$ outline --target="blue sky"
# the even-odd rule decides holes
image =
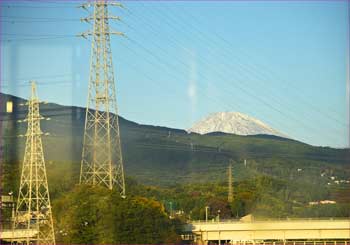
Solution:
[[[112,48],[115,71],[119,112],[124,117],[139,123],[165,126],[185,129],[214,111],[237,111],[253,116],[295,139],[314,145],[345,147],[349,145],[348,96],[349,36],[349,1],[188,1],[169,2],[165,1],[123,1],[126,9],[110,8],[111,13],[122,17],[122,22],[111,22],[113,29],[125,32],[128,38],[112,36]],[[79,22],[80,18],[90,14],[77,6],[80,2],[43,1],[39,2],[21,1],[1,1],[1,91],[28,98],[27,80],[35,79],[39,84],[38,92],[41,99],[60,104],[86,106],[89,69],[90,41],[73,36],[91,28],[89,24]]]

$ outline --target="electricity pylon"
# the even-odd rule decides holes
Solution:
[[[228,167],[228,202],[232,202],[233,200],[233,188],[232,183],[233,185],[232,181],[233,183],[232,176],[232,163],[230,163]]]
[[[93,4],[94,10],[93,15],[81,20],[93,23],[93,30],[81,34],[82,37],[92,36],[89,87],[85,123],[83,147],[80,177],[80,183],[106,186],[111,190],[115,184],[119,188],[121,196],[125,197],[125,185],[120,135],[114,78],[111,47],[110,42],[110,36],[114,34],[123,36],[124,34],[120,32],[111,31],[109,24],[109,19],[121,20],[119,17],[109,15],[108,10],[108,5],[123,7],[120,3],[113,2],[105,0],[100,0],[92,3],[84,4],[80,6],[86,9]]]
[[[20,182],[17,204],[14,221],[13,229],[25,229],[26,239],[22,242],[25,244],[55,244],[55,240],[52,216],[47,178],[41,136],[43,133],[40,128],[40,120],[44,119],[39,112],[39,101],[36,90],[36,86],[34,82],[31,83],[31,97],[26,104],[28,105],[28,116],[22,121],[28,124],[27,130],[25,135],[26,139],[25,151]]]

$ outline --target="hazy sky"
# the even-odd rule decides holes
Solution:
[[[218,1],[174,1],[123,1],[127,10],[110,8],[112,14],[121,16],[122,22],[112,21],[113,29],[125,32],[128,38],[112,36],[112,47],[116,79],[118,104],[121,116],[139,123],[187,129],[196,121],[214,112],[227,111],[237,111],[253,116],[295,139],[311,144],[344,147],[349,145],[348,99],[349,33],[349,1]],[[38,93],[43,100],[68,105],[86,106],[89,69],[90,41],[73,36],[91,28],[90,24],[80,22],[80,18],[90,14],[77,6],[80,2],[52,1],[1,1],[1,76],[3,92],[28,97],[29,89],[27,81],[34,78],[39,84]]]

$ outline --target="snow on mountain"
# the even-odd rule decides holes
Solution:
[[[205,134],[213,132],[221,132],[234,134],[241,135],[248,135],[265,134],[286,137],[286,136],[270,127],[257,119],[241,113],[237,112],[220,112],[216,113],[212,113],[207,117],[200,121],[194,124],[191,128],[186,131],[193,132],[201,134]]]

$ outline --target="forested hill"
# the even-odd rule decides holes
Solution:
[[[152,126],[138,124],[119,117],[124,162],[126,175],[136,178],[142,183],[167,186],[179,183],[186,183],[216,181],[224,181],[226,177],[226,168],[232,159],[235,180],[245,179],[257,173],[262,173],[281,178],[291,178],[296,175],[317,177],[315,181],[324,176],[329,176],[337,175],[337,178],[346,180],[350,178],[349,169],[349,149],[336,149],[325,147],[316,147],[293,140],[269,135],[242,136],[220,133],[212,133],[207,135],[189,134],[183,130]],[[65,106],[50,103],[41,105],[40,109],[41,115],[52,119],[42,121],[42,130],[51,134],[43,138],[45,155],[47,163],[62,162],[72,163],[74,168],[79,168],[82,146],[82,137],[84,129],[85,108]],[[0,108],[2,128],[2,146],[6,162],[20,162],[23,154],[24,138],[15,137],[25,133],[26,124],[16,122],[27,115],[27,107],[19,105],[25,103],[23,99],[9,95],[1,94]],[[13,113],[6,113],[6,101],[13,101]]]

